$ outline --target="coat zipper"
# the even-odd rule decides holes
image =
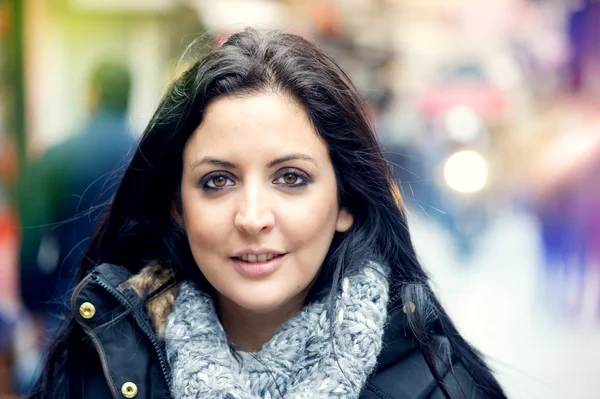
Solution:
[[[121,397],[118,393],[116,385],[110,373],[105,352],[102,345],[93,330],[86,324],[81,322],[79,318],[75,317],[78,323],[84,330],[91,339],[98,354],[101,363],[102,369],[106,379],[113,398],[114,399],[118,399]],[[71,301],[71,307],[73,314],[75,314],[76,300],[83,288],[92,277],[89,275],[83,279],[74,292]]]
[[[167,385],[168,398],[171,398],[170,392],[171,380],[162,351],[159,344],[154,335],[147,328],[138,318],[134,313],[133,315],[139,326],[150,340],[154,349],[157,354],[162,375]],[[100,285],[120,303],[124,307],[128,309],[132,306],[127,299],[124,298],[122,294],[117,291],[109,284],[105,280],[102,276],[95,274],[92,276],[96,282]]]

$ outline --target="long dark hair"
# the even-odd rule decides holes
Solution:
[[[448,338],[452,357],[458,357],[479,386],[492,398],[505,398],[504,394],[479,354],[462,338],[430,289],[427,276],[420,265],[413,247],[402,203],[390,169],[383,156],[365,111],[364,101],[348,77],[332,59],[309,42],[295,35],[265,30],[247,29],[229,37],[221,46],[196,63],[176,80],[158,108],[144,134],[116,193],[109,210],[90,242],[78,272],[79,282],[97,265],[106,262],[123,265],[135,274],[149,262],[157,260],[173,268],[179,276],[195,279],[210,289],[194,262],[185,234],[172,216],[172,204],[177,202],[182,172],[182,153],[187,140],[200,124],[207,105],[219,97],[230,95],[245,95],[265,91],[281,92],[292,96],[304,107],[315,128],[327,145],[336,176],[341,206],[348,208],[354,216],[354,224],[346,233],[336,236],[309,296],[330,285],[334,291],[345,268],[376,255],[391,267],[391,298],[399,304],[413,302],[416,307],[415,312],[407,312],[408,322],[432,373],[444,394],[449,397],[437,367],[439,360],[432,343],[433,323]],[[68,383],[68,368],[76,361],[73,352],[83,334],[71,319],[63,335],[56,340],[37,389],[52,398],[69,397],[64,391]]]

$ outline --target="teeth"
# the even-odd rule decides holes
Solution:
[[[258,255],[252,254],[244,254],[239,257],[242,260],[246,262],[263,262],[268,261],[274,258],[276,255],[272,253],[266,253]]]

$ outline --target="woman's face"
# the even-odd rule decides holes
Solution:
[[[182,206],[181,223],[185,229],[194,259],[205,277],[224,299],[250,311],[263,313],[296,306],[302,302],[326,255],[336,231],[344,232],[352,225],[353,217],[344,209],[339,208],[335,175],[327,147],[312,126],[304,109],[284,94],[266,93],[243,97],[223,97],[210,104],[205,112],[203,122],[190,138],[184,150],[181,192]]]

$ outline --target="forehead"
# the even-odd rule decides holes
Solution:
[[[309,152],[312,157],[328,157],[327,146],[315,130],[304,108],[287,95],[272,93],[263,93],[247,96],[230,96],[219,98],[209,105],[205,111],[203,121],[189,140],[184,157],[210,155],[215,151],[224,156],[252,155],[256,153],[285,152]]]

